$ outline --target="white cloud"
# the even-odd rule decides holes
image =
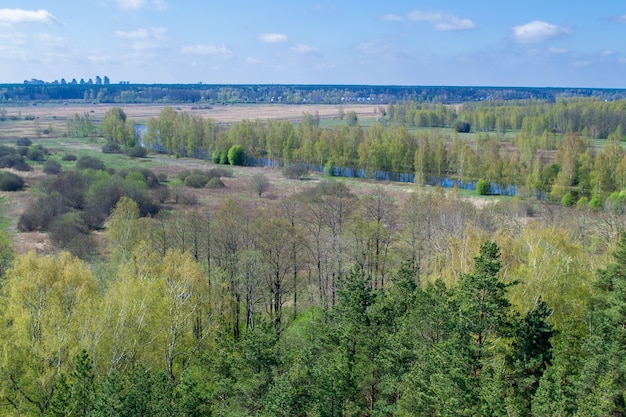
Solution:
[[[46,48],[61,48],[66,46],[66,42],[64,38],[60,37],[53,36],[46,33],[41,33],[36,36],[37,44]]]
[[[102,55],[104,56],[89,56],[87,57],[88,61],[94,64],[99,64],[111,62],[113,59],[112,57],[107,55]]]
[[[456,31],[476,29],[476,26],[471,19],[461,18],[453,14],[439,11],[432,12],[420,10],[415,10],[405,15],[395,15],[391,14],[383,16],[381,20],[390,21],[408,21],[431,24],[433,28],[438,31]]]
[[[133,49],[137,50],[154,49],[161,48],[168,39],[166,35],[168,30],[164,28],[153,28],[149,29],[141,28],[136,30],[127,32],[121,31],[116,31],[115,34],[118,37],[131,40],[133,41]]]
[[[300,54],[307,54],[312,53],[319,52],[319,48],[299,43],[298,44],[291,46],[289,49],[294,52]]]
[[[140,10],[148,6],[160,11],[166,10],[168,7],[167,3],[163,0],[152,0],[148,2],[147,0],[116,0],[117,6],[122,10]]]
[[[611,56],[615,53],[611,50],[603,50],[601,53],[602,56]]]
[[[269,43],[277,43],[286,42],[288,39],[287,35],[282,33],[266,33],[259,35],[258,39],[260,42]]]
[[[617,16],[614,19],[616,22],[626,24],[626,14],[621,15]]]
[[[116,0],[116,2],[119,8],[123,10],[138,10],[142,8],[146,5],[146,1],[144,0]]]
[[[50,13],[43,9],[34,11],[19,9],[0,9],[0,25],[4,26],[16,24],[30,23],[49,24],[56,23],[59,21]]]
[[[626,64],[626,58],[620,58],[619,57],[618,62],[622,64]]]
[[[191,46],[184,46],[181,51],[182,53],[186,54],[209,55],[226,55],[231,52],[223,45],[214,45],[198,44]]]
[[[245,59],[245,63],[250,65],[259,64],[260,62],[260,61],[252,57],[248,57]]]
[[[572,62],[572,66],[577,67],[586,67],[592,64],[591,63],[589,60],[580,60],[573,63]]]
[[[518,42],[524,44],[539,43],[547,41],[560,35],[572,33],[568,28],[561,27],[542,21],[535,20],[535,21],[530,22],[523,25],[519,25],[512,28],[512,37]]]

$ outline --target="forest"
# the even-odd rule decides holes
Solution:
[[[69,101],[79,101],[87,103],[197,103],[216,104],[261,103],[315,104],[326,103],[338,104],[352,102],[365,102],[385,105],[401,101],[413,101],[423,103],[450,104],[474,101],[493,100],[500,101],[534,99],[554,102],[557,98],[578,97],[594,97],[604,100],[616,100],[626,98],[626,89],[503,87],[426,86],[328,85],[256,84],[252,85],[188,84],[130,84],[126,82],[117,84],[78,84],[54,82],[50,83],[25,81],[24,84],[0,84],[0,101],[2,105],[28,104],[65,103]]]
[[[157,118],[148,119],[142,140],[121,108],[112,108],[101,121],[85,113],[67,120],[63,139],[99,150],[77,157],[66,148],[48,148],[35,138],[0,147],[0,163],[8,174],[26,177],[29,186],[1,187],[4,196],[33,193],[14,228],[0,232],[1,316],[0,408],[6,416],[555,416],[625,415],[626,243],[624,205],[623,103],[593,99],[468,103],[457,106],[404,102],[387,105],[372,124],[338,113],[336,125],[327,127],[313,114],[304,113],[302,122],[245,120],[228,126],[166,107]],[[518,185],[514,198],[429,186],[429,177],[447,177]],[[313,165],[415,174],[415,183],[398,186],[393,183],[307,172]],[[47,233],[53,247],[45,252],[16,253],[13,243],[19,233]],[[146,168],[156,157],[190,166],[175,172]],[[239,177],[252,178],[255,189],[231,194]],[[286,191],[278,199],[261,186],[263,178]],[[275,168],[245,167],[256,159],[270,160]]]

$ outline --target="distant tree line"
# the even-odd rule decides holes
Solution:
[[[117,84],[98,83],[98,78],[95,83],[70,81],[65,83],[47,84],[39,82],[24,84],[0,84],[0,103],[21,103],[33,101],[59,101],[78,100],[103,103],[199,103],[221,104],[244,103],[336,104],[349,103],[389,104],[404,101],[414,101],[420,103],[435,103],[450,104],[454,103],[520,100],[539,100],[553,102],[562,97],[595,97],[605,100],[623,99],[626,95],[626,90],[614,89],[537,88],[525,87],[445,87],[425,86],[309,85],[269,85],[265,84],[251,85],[173,84],[130,84],[126,82]]]

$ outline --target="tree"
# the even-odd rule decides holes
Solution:
[[[16,412],[26,414],[35,411],[40,414],[45,413],[50,403],[58,377],[62,374],[69,374],[72,359],[89,341],[83,332],[89,317],[88,313],[96,294],[97,284],[89,269],[83,262],[66,253],[53,256],[37,257],[33,252],[16,258],[8,274],[8,279],[3,288],[3,319],[6,324],[0,330],[6,343],[2,346],[2,356],[12,359],[0,363],[0,372],[7,377],[2,380],[2,399],[15,407]]]
[[[259,174],[252,175],[251,181],[253,188],[260,198],[262,194],[263,193],[269,189],[270,183],[267,177],[263,174]]]
[[[230,165],[243,165],[244,157],[244,153],[243,146],[241,145],[233,145],[228,151],[228,161]]]
[[[113,107],[106,112],[101,127],[104,138],[122,145],[129,146],[133,146],[135,142],[135,136],[132,123],[128,120],[126,115],[122,108],[118,107]]]

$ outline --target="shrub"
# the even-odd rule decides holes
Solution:
[[[59,161],[53,160],[49,160],[44,163],[43,168],[43,172],[46,174],[50,175],[54,175],[59,174],[62,170],[62,166]]]
[[[77,161],[75,166],[79,169],[91,169],[105,171],[106,167],[103,161],[99,159],[93,157],[87,156],[81,156]]]
[[[599,196],[596,195],[591,198],[589,202],[589,207],[595,210],[602,208],[602,202]]]
[[[221,152],[217,150],[214,150],[212,154],[212,162],[216,164],[219,164],[221,159]]]
[[[244,155],[243,145],[234,145],[229,149],[228,154],[228,162],[232,165],[243,165]]]
[[[229,169],[218,167],[220,168],[214,168],[207,171],[206,175],[210,178],[230,178],[234,175],[233,174]]]
[[[15,163],[12,168],[18,171],[25,172],[31,171],[32,169],[32,167],[28,164],[22,160]]]
[[[45,160],[45,156],[44,151],[42,148],[34,146],[30,146],[32,147],[29,147],[26,155],[26,158],[31,161],[38,162],[42,162]]]
[[[9,172],[0,172],[0,191],[10,191],[10,192],[23,190],[25,186],[24,180],[17,175]]]
[[[207,188],[214,189],[225,188],[225,184],[222,182],[220,178],[211,178],[206,185]]]
[[[167,175],[164,173],[158,173],[157,175],[157,179],[159,183],[167,182]]]
[[[54,218],[69,211],[62,196],[57,193],[41,198],[25,210],[25,211],[20,217],[18,224],[18,230],[27,232],[30,231],[46,231]]]
[[[469,122],[463,120],[459,120],[454,123],[453,128],[456,132],[461,133],[469,133],[471,129],[471,126]]]
[[[30,171],[31,169],[29,165],[25,161],[24,157],[16,153],[11,154],[6,154],[0,157],[0,168],[13,168],[22,171]]]
[[[136,144],[128,149],[126,153],[129,157],[136,158],[144,158],[148,155],[148,150],[140,145]]]
[[[300,179],[304,177],[308,174],[308,168],[303,164],[295,164],[284,167],[282,170],[282,174],[285,178],[292,179]]]
[[[29,147],[22,146],[18,146],[16,149],[17,154],[24,157],[27,155],[29,148]]]
[[[478,195],[489,195],[490,193],[490,185],[488,181],[480,179],[476,184],[476,191]]]
[[[61,158],[63,162],[64,161],[70,162],[72,161],[76,161],[77,159],[78,158],[74,155],[72,154],[69,154],[65,155]]]
[[[0,157],[2,157],[6,155],[10,155],[18,153],[17,152],[15,148],[4,145],[0,145]]]
[[[226,151],[222,151],[224,152],[221,152],[220,159],[219,163],[223,165],[227,164],[228,162],[228,154]]]
[[[28,147],[32,145],[32,141],[28,138],[24,137],[23,138],[19,138],[16,142],[16,144],[17,146]]]
[[[152,196],[160,203],[162,204],[166,202],[170,197],[171,193],[169,187],[161,185],[152,189],[151,192]]]
[[[182,170],[178,172],[177,177],[180,181],[184,183],[185,179],[192,174],[191,173],[189,170]]]
[[[562,197],[561,201],[561,205],[565,207],[571,207],[574,203],[574,198],[571,193],[567,193]]]
[[[589,201],[587,197],[583,196],[578,200],[576,204],[579,208],[583,207],[587,207],[589,203]]]
[[[146,184],[150,188],[158,187],[160,185],[160,181],[157,175],[152,171],[148,169],[144,168],[140,168],[135,170],[137,172],[141,173],[143,176]]]
[[[102,152],[111,154],[116,153],[121,153],[121,148],[119,144],[115,142],[109,142],[102,146]]]
[[[202,188],[206,185],[209,180],[208,176],[207,176],[203,174],[194,173],[185,178],[184,182],[185,186],[195,188]]]

